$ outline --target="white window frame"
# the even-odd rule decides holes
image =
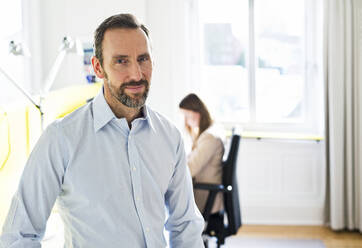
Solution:
[[[12,38],[15,43],[21,43],[25,52],[26,56],[17,56],[10,54],[0,62],[0,63],[4,65],[8,59],[17,62],[12,62],[10,67],[3,68],[8,75],[15,80],[16,83],[23,88],[30,94],[36,93],[34,90],[34,84],[37,82],[41,82],[42,70],[39,51],[41,50],[40,25],[40,7],[39,0],[34,0],[30,1],[26,0],[19,0],[21,15],[22,27],[19,33],[19,37]],[[9,100],[12,102],[24,102],[28,103],[28,101],[24,95],[10,82],[5,77],[3,82],[4,91],[9,93],[1,103],[4,104],[9,104]],[[1,47],[2,50],[8,49],[8,47]],[[18,68],[22,68],[20,75]],[[1,45],[5,45],[4,41]]]
[[[42,6],[39,0],[22,0],[23,31],[24,42],[28,48],[31,54],[31,57],[25,61],[25,75],[28,80],[25,83],[27,88],[31,94],[39,95],[42,84],[43,78],[43,69],[42,58],[43,42],[41,28],[42,30],[41,14]]]
[[[249,90],[249,122],[224,122],[217,119],[215,121],[228,128],[240,126],[243,131],[270,132],[280,132],[297,133],[324,136],[324,130],[323,83],[323,76],[322,39],[322,22],[323,18],[320,14],[322,9],[322,0],[305,0],[305,18],[306,22],[305,43],[306,48],[305,69],[303,112],[305,115],[304,122],[300,123],[261,123],[256,121],[256,89],[255,74],[256,64],[255,55],[254,12],[254,2],[259,0],[249,0],[249,44],[246,56],[247,63]],[[200,67],[203,67],[202,52],[202,32],[199,31],[200,57]],[[199,30],[202,30],[203,23],[200,22]],[[316,54],[311,58],[310,54]],[[197,84],[196,79],[193,84]],[[197,91],[198,87],[193,87]]]

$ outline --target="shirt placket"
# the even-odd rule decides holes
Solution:
[[[141,178],[140,173],[141,163],[139,157],[138,151],[136,147],[135,137],[134,131],[135,127],[133,127],[129,133],[128,138],[128,147],[129,165],[134,201],[137,213],[139,217],[143,232],[146,242],[148,248],[151,240],[150,233],[150,229],[146,220],[144,213],[144,207],[142,199],[143,199],[142,195]]]

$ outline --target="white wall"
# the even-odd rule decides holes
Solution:
[[[305,225],[320,225],[324,223],[325,189],[326,181],[326,172],[324,154],[325,142],[289,140],[263,139],[259,140],[253,139],[242,139],[240,146],[239,154],[237,175],[242,213],[244,223],[253,224],[274,224]]]
[[[148,2],[146,24],[150,27],[155,65],[150,96],[149,103],[153,108],[169,117],[173,121],[177,121],[178,105],[179,101],[189,92],[190,87],[190,75],[189,71],[190,65],[189,55],[190,51],[189,46],[190,42],[188,33],[189,31],[186,24],[190,19],[189,14],[192,1],[186,0],[174,0],[170,1],[164,0],[153,0]]]

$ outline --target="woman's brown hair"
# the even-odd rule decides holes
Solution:
[[[192,93],[183,98],[179,105],[179,108],[196,112],[200,114],[199,132],[195,138],[195,140],[199,137],[201,133],[202,133],[208,128],[212,125],[212,120],[209,112],[206,106],[196,94]],[[186,125],[187,132],[188,131],[191,135],[191,129],[190,127]]]

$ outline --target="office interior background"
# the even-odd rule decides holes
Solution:
[[[243,225],[303,225],[330,226],[334,230],[348,229],[362,231],[362,184],[361,137],[362,113],[360,101],[362,94],[361,78],[362,66],[362,2],[357,0],[134,0],[66,0],[58,1],[36,0],[0,0],[0,66],[37,101],[44,96],[44,126],[59,116],[59,108],[77,101],[77,93],[72,94],[72,89],[83,92],[83,87],[94,84],[89,77],[92,73],[85,59],[92,47],[93,32],[101,21],[111,15],[123,12],[134,13],[150,30],[154,63],[154,69],[148,104],[171,120],[182,130],[183,121],[178,108],[179,101],[190,92],[197,93],[205,101],[226,142],[232,131],[242,135],[239,153],[237,173]],[[4,221],[28,154],[41,132],[37,111],[26,97],[0,72],[0,147],[0,226]],[[59,48],[65,35],[83,45],[83,54],[67,53],[58,67],[49,93],[43,91],[59,53]],[[26,56],[15,56],[8,51],[11,39],[21,43]]]

